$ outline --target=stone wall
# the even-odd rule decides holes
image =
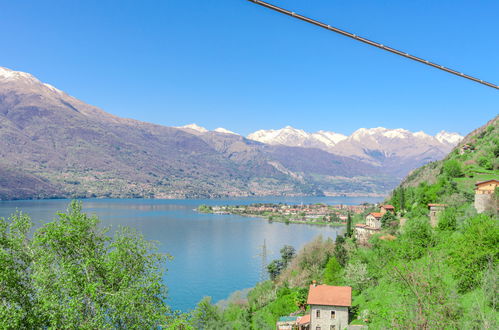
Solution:
[[[474,206],[477,212],[478,213],[482,213],[487,210],[497,211],[497,207],[498,207],[497,203],[496,203],[494,194],[475,194],[475,199]]]
[[[331,329],[331,326],[334,325],[336,329],[345,329],[348,325],[348,307],[335,306],[311,305],[311,325],[310,329],[315,330],[318,326],[322,329],[328,330]],[[331,318],[331,311],[335,311],[335,318]],[[320,310],[320,315],[321,316],[317,317],[317,310]]]

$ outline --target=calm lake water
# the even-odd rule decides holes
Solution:
[[[267,247],[269,261],[278,257],[280,248],[286,244],[294,246],[297,250],[319,235],[334,238],[345,231],[343,227],[328,227],[298,224],[270,223],[266,220],[229,215],[199,214],[193,210],[200,204],[217,205],[238,205],[259,202],[315,203],[319,202],[331,204],[358,204],[362,202],[379,202],[381,198],[311,197],[299,198],[260,198],[209,200],[91,199],[82,201],[85,212],[97,215],[101,220],[103,226],[111,226],[115,228],[121,225],[133,227],[141,231],[146,239],[158,241],[160,252],[167,252],[175,258],[167,264],[168,270],[164,279],[169,289],[168,302],[172,308],[184,311],[191,310],[202,297],[211,296],[215,302],[226,298],[233,292],[254,286],[260,279],[260,272],[262,260],[259,256],[264,239]],[[54,219],[56,212],[66,210],[69,200],[44,200],[42,201],[0,201],[0,217],[7,217],[18,209],[29,214],[38,225]]]

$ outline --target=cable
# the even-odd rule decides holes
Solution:
[[[262,1],[256,0],[247,0],[249,1],[262,6],[287,15],[329,30],[367,44],[416,61],[450,73],[496,89],[499,89],[499,86],[474,77],[443,66],[423,59],[398,50],[351,33],[340,29],[312,19]]]

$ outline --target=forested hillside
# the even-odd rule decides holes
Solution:
[[[351,286],[354,292],[350,318],[351,324],[366,324],[371,329],[397,328],[402,329],[493,329],[499,326],[498,284],[499,228],[497,210],[499,198],[497,188],[487,212],[478,215],[473,205],[475,182],[499,177],[499,128],[497,117],[486,125],[472,133],[443,161],[430,164],[415,171],[393,193],[387,202],[396,206],[396,214],[382,218],[382,230],[364,245],[359,244],[351,232],[337,238],[335,242],[319,238],[305,246],[296,256],[290,256],[289,248],[282,248],[282,258],[269,265],[270,280],[259,284],[249,292],[247,299],[236,296],[223,308],[210,304],[209,299],[203,300],[191,315],[186,315],[185,324],[199,329],[273,329],[279,317],[296,313],[301,316],[307,312],[306,299],[309,284],[314,280],[326,284]],[[438,225],[431,227],[428,215],[427,203],[444,203],[448,206],[438,215]]]

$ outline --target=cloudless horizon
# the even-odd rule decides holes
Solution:
[[[499,114],[499,91],[400,57],[272,11],[244,0],[192,1],[71,1],[55,0],[48,2],[0,1],[0,29],[2,33],[0,66],[29,73],[79,99],[115,115],[168,126],[181,126],[192,123],[211,129],[222,127],[244,135],[260,129],[278,129],[288,125],[311,132],[326,130],[348,135],[359,128],[386,127],[421,131],[433,135],[442,130],[466,134]],[[269,0],[268,2],[395,48],[493,83],[499,84],[498,1],[426,0],[416,2],[328,1]]]

